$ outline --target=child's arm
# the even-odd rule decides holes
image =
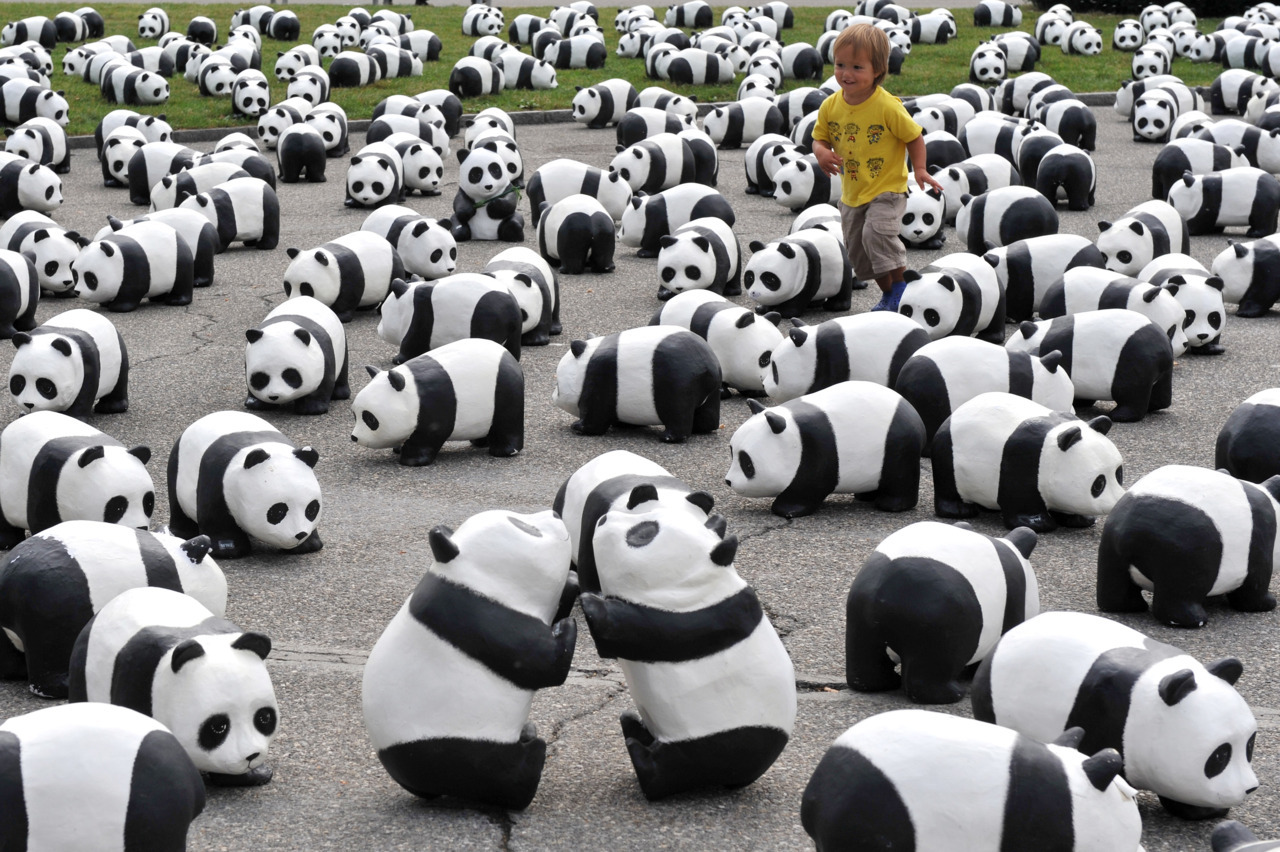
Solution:
[[[843,161],[835,152],[831,144],[827,141],[814,139],[812,143],[812,150],[822,171],[833,177],[839,176]]]
[[[927,184],[941,193],[942,187],[929,173],[927,169],[927,155],[923,134],[921,134],[905,146],[912,165],[917,183],[920,189],[924,189]]]

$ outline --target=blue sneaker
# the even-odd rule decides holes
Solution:
[[[883,301],[887,300],[885,310],[897,312],[901,298],[905,290],[906,284],[905,280],[893,284],[891,289]]]
[[[890,292],[883,294],[880,300],[877,304],[870,308],[872,312],[892,310],[896,312],[896,302],[892,308],[890,302],[892,297]]]

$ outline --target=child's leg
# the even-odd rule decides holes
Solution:
[[[862,244],[872,268],[875,281],[888,300],[887,310],[897,310],[897,301],[905,287],[904,278],[906,267],[906,248],[899,237],[900,228],[907,198],[905,193],[883,193],[867,204]]]
[[[846,253],[853,271],[854,289],[861,289],[864,285],[857,283],[873,279],[871,259],[864,250],[863,235],[868,205],[849,207],[841,201],[837,203],[841,214],[841,221]]]

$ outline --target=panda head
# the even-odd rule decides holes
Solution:
[[[59,334],[39,334],[34,336],[24,332],[18,332],[11,338],[17,350],[12,361],[9,373],[9,387],[13,399],[24,412],[45,410],[64,411],[70,407],[79,395],[85,379],[83,359],[79,355],[78,348],[71,340]]]
[[[173,131],[172,127],[166,120],[164,115],[152,115],[146,117],[138,123],[137,127],[142,133],[147,142],[167,142],[171,141]]]
[[[1123,474],[1121,453],[1105,435],[1112,425],[1109,418],[1101,416],[1089,421],[1073,421],[1059,425],[1050,431],[1046,437],[1040,460],[1039,488],[1047,506],[1052,510],[1089,517],[1105,514],[1110,511],[1123,494]]]
[[[503,160],[506,175],[509,181],[518,181],[523,177],[524,169],[523,161],[518,148],[513,139],[503,133],[495,133],[480,138],[472,148],[472,153],[478,149],[484,149],[496,154]]]
[[[287,86],[286,97],[300,97],[313,105],[318,104],[324,100],[326,94],[324,82],[318,75],[306,74],[300,74],[293,77]]]
[[[426,281],[407,282],[398,278],[391,282],[388,293],[379,309],[381,318],[377,330],[378,337],[387,342],[398,346],[407,332],[413,317],[414,301],[413,290],[420,286],[428,286]]]
[[[1100,234],[1095,244],[1105,259],[1105,268],[1131,276],[1137,275],[1143,267],[1153,259],[1153,243],[1152,236],[1147,226],[1136,218],[1126,217],[1113,224],[1105,221],[1099,222]]]
[[[679,293],[689,290],[704,289],[712,285],[716,279],[717,265],[714,250],[708,238],[691,230],[661,238],[658,259],[658,272],[664,288],[674,293]]]
[[[508,164],[504,157],[493,147],[478,147],[466,153],[459,167],[459,191],[474,201],[487,201],[497,197],[507,190],[513,177],[508,170]]]
[[[583,389],[587,372],[587,366],[595,350],[604,338],[594,338],[587,340],[573,340],[568,350],[558,363],[555,375],[556,384],[552,396],[552,402],[558,407],[575,416],[579,415],[579,402]]]
[[[589,123],[599,116],[602,108],[602,102],[600,94],[594,87],[588,88],[579,87],[578,91],[572,101],[572,111],[574,120],[583,123]]]
[[[152,689],[152,716],[174,733],[200,771],[239,776],[263,764],[277,729],[279,711],[271,680],[264,662],[271,648],[270,638],[256,633],[230,633],[198,636],[180,641],[159,663]]]
[[[915,186],[910,186],[906,207],[903,215],[899,233],[901,238],[909,245],[917,246],[933,238],[940,230],[944,221],[945,205],[942,194],[935,189],[921,190]]]
[[[822,188],[824,177],[817,165],[816,159],[811,155],[806,155],[783,165],[772,175],[775,182],[774,200],[780,205],[794,210],[798,210],[816,201],[826,203],[828,192]]]
[[[1040,44],[1048,46],[1059,46],[1070,22],[1057,14],[1046,13],[1038,23],[1037,28]]]
[[[269,86],[265,79],[252,78],[246,81],[237,79],[233,95],[233,104],[237,113],[250,117],[256,117],[264,114],[269,106],[270,96]]]
[[[1182,175],[1181,179],[1173,182],[1168,189],[1167,202],[1185,219],[1191,219],[1201,212],[1204,203],[1203,178],[1188,171]]]
[[[80,250],[71,267],[76,294],[90,302],[103,303],[111,301],[119,293],[124,273],[124,260],[122,251],[117,244],[108,239],[92,241]]]
[[[337,259],[330,250],[320,247],[311,250],[287,249],[286,254],[292,259],[283,276],[283,287],[286,297],[306,296],[316,298],[326,305],[332,305],[339,294],[341,283],[341,273]]]
[[[352,412],[355,423],[351,436],[352,441],[371,449],[384,449],[398,447],[416,431],[419,425],[420,405],[414,377],[408,366],[401,366],[385,372],[369,365],[368,370],[371,380],[358,394],[352,404]]]
[[[414,224],[409,233],[412,249],[401,251],[406,257],[411,256],[418,258],[416,273],[429,280],[441,278],[454,273],[458,255],[456,242],[451,231],[451,220],[446,218],[438,221],[425,219]],[[402,247],[405,239],[402,234],[401,243]]]
[[[1144,40],[1144,35],[1142,27],[1139,21],[1132,19],[1121,20],[1117,25],[1113,34],[1113,49],[1128,52],[1135,51],[1141,46]]]
[[[433,558],[430,573],[472,590],[505,606],[550,624],[557,610],[569,573],[572,547],[568,529],[552,510],[529,514],[518,514],[502,510],[490,510],[471,516],[454,531],[445,526],[437,526],[428,534]]]
[[[1172,99],[1152,93],[1145,93],[1137,99],[1133,109],[1132,122],[1135,136],[1152,141],[1163,141],[1168,137],[1173,121],[1176,117],[1176,105]]]
[[[650,607],[676,612],[704,608],[740,592],[747,585],[732,567],[738,543],[736,536],[724,536],[720,516],[700,517],[698,513],[661,505],[646,512],[610,511],[600,518],[594,530],[593,544],[600,575],[601,590],[606,595]]]
[[[1140,14],[1139,20],[1145,32],[1149,34],[1154,30],[1168,27],[1170,23],[1169,15],[1162,6],[1156,5],[1151,5],[1144,8]]]
[[[70,292],[75,287],[71,271],[71,264],[87,241],[74,232],[45,228],[39,228],[28,235],[21,244],[21,253],[31,260],[37,272],[41,287],[56,293]]]
[[[1095,56],[1101,53],[1103,46],[1102,30],[1094,27],[1077,26],[1071,36],[1073,49],[1076,53],[1087,56]]]
[[[1144,48],[1140,48],[1135,53],[1131,64],[1133,79],[1140,80],[1165,73],[1166,59],[1162,51]]]
[[[555,66],[549,62],[537,59],[533,66],[530,77],[533,88],[539,90],[550,90],[558,88],[557,72]]]
[[[424,142],[411,144],[401,155],[407,184],[411,187],[432,194],[438,193],[440,183],[443,178],[443,162],[439,154],[431,147]]]
[[[785,239],[766,245],[756,242],[750,244],[753,254],[746,266],[742,281],[750,297],[761,304],[768,305],[781,303],[800,293],[807,278],[807,262],[803,252]]]
[[[770,398],[782,403],[806,393],[813,383],[817,365],[817,338],[803,322],[793,319],[789,335],[775,344],[767,360],[762,357],[760,361],[760,372],[763,389]]]
[[[69,105],[62,91],[45,90],[38,97],[36,101],[36,116],[51,119],[64,128],[69,124]]]
[[[464,148],[469,149],[475,147],[480,140],[486,136],[496,133],[510,137],[513,132],[509,123],[494,115],[479,115],[467,127],[464,137]]]
[[[153,481],[145,466],[150,459],[150,450],[144,446],[127,449],[110,445],[95,445],[74,453],[62,468],[58,479],[56,500],[62,520],[95,520],[141,529],[148,529],[154,507],[155,498]]]
[[[393,201],[398,193],[401,176],[397,173],[391,158],[362,152],[351,159],[346,178],[347,193],[355,204],[366,207],[376,206],[389,199]]]
[[[1186,320],[1186,312],[1176,297],[1180,285],[1176,283],[1167,283],[1162,286],[1150,285],[1142,289],[1140,311],[1155,323],[1166,335],[1170,341],[1174,357],[1179,357],[1184,354],[1188,346],[1188,337],[1184,327]]]
[[[207,65],[207,69],[200,74],[200,82],[204,92],[214,96],[226,95],[230,97],[238,73],[230,63],[219,62],[215,64]]]
[[[781,494],[791,483],[800,467],[802,446],[800,431],[791,412],[783,406],[768,409],[754,399],[747,402],[753,414],[735,432],[730,440],[731,464],[724,482],[737,493],[749,497],[772,497]]]
[[[246,331],[247,342],[245,352],[246,377],[250,393],[259,400],[274,405],[288,403],[314,392],[323,381],[325,370],[325,354],[321,345],[307,330],[291,322],[275,322],[261,329],[255,328]]]
[[[241,450],[229,463],[222,483],[226,502],[237,524],[255,539],[284,550],[296,548],[314,532],[321,512],[321,492],[313,469],[319,455],[309,447],[296,448],[280,442],[264,442]]]
[[[1233,686],[1243,671],[1240,661],[1230,658],[1213,662],[1203,669],[1185,656],[1176,656],[1152,667],[1143,676],[1131,702],[1125,737],[1126,774],[1132,783],[1182,803],[1215,809],[1239,805],[1259,784],[1251,766],[1257,724],[1253,713]]]
[[[960,285],[953,274],[946,271],[921,274],[908,270],[904,277],[907,285],[900,299],[899,313],[911,319],[924,328],[932,341],[947,336],[954,329],[963,309],[963,297]]]
[[[334,25],[340,39],[342,48],[352,47],[358,43],[361,30],[360,23],[353,17],[347,15],[338,18]]]
[[[123,184],[127,184],[128,176],[128,164],[134,153],[146,143],[146,139],[140,131],[132,127],[121,127],[112,132],[104,142],[102,155],[109,173]]]
[[[135,88],[140,104],[147,105],[161,104],[167,102],[170,94],[168,82],[159,74],[145,71],[135,76]]]
[[[1217,340],[1220,335],[1226,317],[1223,296],[1224,281],[1216,275],[1200,280],[1185,280],[1176,275],[1168,283],[1179,283],[1175,297],[1185,313],[1183,327],[1189,347],[1197,348]]]
[[[1007,60],[1004,53],[997,48],[989,45],[980,45],[972,54],[970,62],[970,82],[977,84],[994,84],[1003,81],[1008,75]],[[928,111],[937,113],[935,109]]]
[[[297,72],[308,64],[306,58],[301,54],[291,50],[286,52],[278,52],[278,58],[275,65],[275,74],[278,80],[286,83],[294,78]]]
[[[527,333],[536,328],[541,319],[543,308],[543,292],[530,275],[512,270],[496,270],[488,274],[495,278],[513,295],[520,310],[522,322],[522,333]]]
[[[44,138],[31,127],[19,127],[5,140],[4,151],[36,162],[40,161],[44,152]]]
[[[342,51],[343,47],[342,37],[333,26],[327,29],[320,27],[313,35],[312,44],[316,49],[321,58],[334,58]]]
[[[168,30],[168,21],[165,13],[157,9],[152,9],[139,16],[138,31],[139,37],[145,39],[157,39]]]
[[[307,116],[305,123],[320,133],[327,150],[341,145],[343,140],[347,137],[345,124],[342,117],[334,113],[327,111],[323,112],[315,112]],[[261,129],[261,121],[259,125]]]

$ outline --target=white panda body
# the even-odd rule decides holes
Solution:
[[[991,243],[999,247],[1021,239],[1058,232],[1058,216],[1051,203],[1034,188],[1022,186],[1009,186],[990,190],[966,202],[957,213],[956,222],[957,234],[964,240],[970,252],[976,254],[986,251]]]
[[[99,313],[83,309],[73,309],[54,316],[23,338],[16,339],[17,349],[9,370],[9,389],[16,403],[25,411],[46,410],[66,412],[78,417],[87,417],[92,410],[98,413],[119,413],[127,409],[128,360],[124,342],[112,323]]]
[[[617,236],[622,245],[639,246],[638,257],[656,257],[662,236],[668,235],[680,226],[700,217],[715,216],[732,226],[736,220],[735,214],[725,197],[715,189],[698,184],[683,184],[649,196],[633,196],[630,205],[624,209]]]
[[[56,209],[63,203],[62,182],[52,169],[21,157],[0,151],[0,214],[6,218],[25,210],[47,213]]]
[[[605,127],[616,124],[635,103],[639,95],[630,81],[614,78],[602,82],[588,88],[579,88],[573,99],[573,120],[593,128]]]
[[[51,168],[56,174],[67,173],[70,169],[70,149],[66,132],[57,122],[47,118],[35,117],[28,120],[19,126],[5,141],[4,150]]]
[[[969,253],[959,252],[939,258],[923,273],[910,272],[904,277],[908,285],[902,294],[898,312],[920,324],[934,341],[950,334],[972,336],[991,342],[1002,343],[1004,338],[1005,298],[995,271],[983,260]]]
[[[279,200],[269,184],[255,177],[233,179],[185,200],[179,207],[194,210],[202,214],[216,227],[223,249],[238,241],[262,250],[273,250],[279,243],[280,213]]]
[[[185,199],[201,192],[206,192],[228,180],[249,176],[248,172],[235,163],[215,162],[201,165],[194,165],[173,174],[165,176],[151,188],[149,212],[177,208]]]
[[[559,282],[555,270],[536,251],[522,247],[513,247],[493,255],[482,271],[503,283],[516,299],[523,317],[521,345],[545,345],[550,342],[549,336],[561,334]]]
[[[784,318],[795,317],[811,306],[820,302],[824,310],[841,311],[848,310],[852,291],[852,272],[840,239],[830,232],[816,228],[798,232],[766,246],[756,241],[751,244],[753,255],[747,263],[742,279],[748,294],[766,309],[777,310]]]
[[[387,239],[375,233],[361,230],[349,233],[309,251],[290,250],[291,262],[284,275],[284,288],[287,296],[300,295],[314,297],[333,310],[343,322],[349,322],[355,309],[374,307],[384,300],[393,279],[404,277],[404,268],[398,254]]]
[[[1174,356],[1179,357],[1187,350],[1188,338],[1184,329],[1185,311],[1176,298],[1177,285],[1155,285],[1107,270],[1101,270],[1090,267],[1079,267],[1065,271],[1061,282],[1050,287],[1040,305],[1040,314],[1043,320],[1102,309],[1117,308],[1135,311],[1150,319],[1169,337]]]
[[[1246,238],[1255,239],[1275,234],[1280,213],[1280,182],[1268,172],[1252,166],[1240,166],[1207,175],[1183,175],[1182,179],[1171,184],[1168,191],[1168,202],[1184,218],[1189,235],[1199,235],[1219,230],[1225,227],[1247,226]]]
[[[659,296],[682,293],[687,290],[706,289],[727,297],[741,294],[741,249],[731,227],[717,217],[705,217],[693,220],[676,228],[670,236],[662,240],[658,258],[659,276],[662,280]]]
[[[1095,243],[1106,259],[1106,268],[1129,275],[1135,275],[1155,258],[1171,252],[1189,253],[1189,236],[1187,226],[1181,215],[1166,200],[1144,202],[1129,210],[1125,216],[1113,223],[1099,222],[1101,233]]]
[[[179,307],[191,303],[194,284],[194,256],[186,242],[173,227],[159,221],[140,221],[86,245],[71,264],[77,294],[88,301],[103,304],[111,311],[124,312],[135,310],[144,299]]]
[[[70,264],[78,254],[81,247],[81,239],[79,234],[67,230],[45,215],[36,211],[22,211],[7,219],[0,227],[0,249],[7,249],[29,255],[37,272],[40,287],[51,292],[60,293],[72,290],[74,286],[70,270]]]
[[[631,199],[632,191],[629,185],[619,174],[602,170],[577,161],[563,158],[551,161],[539,167],[530,178],[527,185],[533,222],[536,227],[540,214],[540,205],[543,200],[552,204],[570,195],[579,194],[593,195],[602,203],[615,222],[620,220]]]
[[[346,177],[346,206],[375,207],[385,203],[398,203],[404,200],[405,192],[403,162],[395,148],[384,142],[375,142],[363,146],[351,160]]]

